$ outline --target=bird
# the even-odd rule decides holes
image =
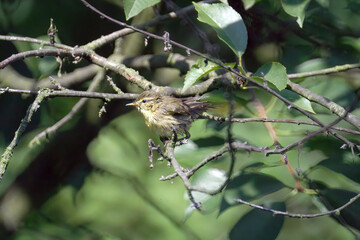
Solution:
[[[190,138],[189,130],[192,122],[198,118],[204,112],[209,109],[211,105],[209,101],[200,101],[204,96],[186,97],[180,98],[164,95],[155,91],[144,91],[132,102],[125,105],[128,106],[133,106],[137,108],[140,113],[144,116],[146,125],[157,135],[159,136],[161,141],[164,143],[169,140],[178,141],[185,141]],[[178,138],[179,135],[185,135],[185,137],[181,139]]]

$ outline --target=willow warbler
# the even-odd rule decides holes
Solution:
[[[178,98],[170,96],[166,96],[154,91],[145,91],[139,95],[134,102],[127,104],[127,106],[135,106],[144,116],[146,125],[156,134],[160,136],[160,138],[163,142],[172,139],[173,135],[178,140],[183,140],[176,137],[179,135],[185,135],[184,139],[188,139],[190,137],[189,130],[191,123],[210,107],[210,103],[207,101],[199,101],[204,97],[194,97]]]

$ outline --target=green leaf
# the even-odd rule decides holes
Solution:
[[[222,3],[216,4],[201,4],[193,3],[198,13],[198,20],[207,24],[214,28],[217,33],[218,37],[229,46],[236,55],[240,58],[244,52],[246,48],[247,44],[247,30],[242,18],[234,9],[227,5]]]
[[[316,1],[321,7],[325,8],[329,8],[330,2],[329,0],[316,0]]]
[[[263,77],[262,76],[261,72],[265,75],[265,79],[275,85],[275,87],[281,91],[282,90],[286,88],[288,79],[286,69],[282,64],[275,62],[271,62],[273,63],[268,63],[262,66],[258,69],[254,75],[255,76]]]
[[[229,5],[228,2],[228,0],[220,0],[221,2],[227,5]]]
[[[254,5],[256,2],[256,0],[242,0],[245,10],[247,10],[254,6]]]
[[[24,61],[27,67],[28,67],[32,74],[35,78],[39,78],[43,75],[47,76],[48,75],[52,74],[54,70],[60,65],[56,62],[56,58],[51,56],[50,56],[39,58],[37,57],[25,58]],[[13,43],[19,52],[22,52],[39,49],[39,44],[23,42],[19,41],[14,41]],[[49,37],[46,35],[41,35],[43,36],[38,36],[37,39],[42,40],[49,41]],[[43,49],[49,49],[53,47],[46,46],[42,46]],[[57,43],[61,42],[57,36],[56,35],[55,39]]]
[[[341,160],[341,156],[338,158],[330,158],[323,161],[318,165],[320,165],[332,170],[333,171],[337,173],[339,173],[352,180],[358,183],[360,183],[360,174],[359,176],[360,163],[352,162],[347,162],[342,159]]]
[[[226,176],[225,171],[213,168],[211,168],[203,171],[199,172],[193,177],[191,182],[195,186],[203,188],[209,191],[214,191],[218,189],[226,180]],[[218,208],[221,201],[221,195],[217,194],[216,196],[212,196],[204,193],[198,192],[193,192],[193,196],[196,202],[200,202],[202,209],[202,213],[209,213],[213,211]],[[191,213],[195,210],[193,206],[193,203],[189,201],[189,205],[186,211],[186,216],[189,217]],[[188,196],[186,193],[185,197],[188,198]]]
[[[235,199],[239,198],[246,201],[250,201],[256,199],[273,192],[277,191],[283,187],[284,187],[283,183],[272,177],[262,174],[251,173],[249,174],[243,174],[233,179],[229,184],[226,189],[224,197],[227,201],[231,203]]]
[[[307,99],[303,97],[300,97],[298,100],[294,101],[294,104],[299,107],[305,110],[314,114],[316,114],[312,107],[311,102]]]
[[[198,62],[197,64],[192,65],[191,69],[188,71],[185,77],[184,87],[183,87],[182,91],[184,92],[197,81],[202,78],[210,72],[215,70],[220,68],[219,67],[219,66],[211,62],[206,61],[205,59],[201,58]]]
[[[310,1],[311,0],[281,0],[282,6],[285,12],[292,16],[297,18],[297,22],[300,27],[302,28],[304,19],[305,19],[305,11],[307,6]]]
[[[249,174],[243,174],[233,179],[228,185],[224,193],[223,202],[222,200],[220,211],[219,213],[221,213],[233,205],[236,204],[235,199],[241,199],[245,201],[251,201],[259,198],[279,190],[284,187],[283,183],[272,177],[262,174],[251,173]]]
[[[160,0],[124,0],[124,7],[126,18],[126,20],[128,20],[133,17],[140,13],[140,12],[146,8],[150,7],[160,2]]]
[[[280,94],[287,99],[292,102],[297,106],[311,113],[316,114],[316,113],[312,107],[311,102],[307,99],[291,91],[284,89],[286,90],[281,91]]]
[[[230,239],[237,239],[256,240],[260,239],[263,240],[271,240],[276,239],[283,225],[284,221],[284,215],[274,215],[273,213],[265,211],[258,209],[253,209],[239,220],[232,229],[229,236]],[[285,204],[281,202],[267,204],[265,207],[273,209],[280,211],[285,211]]]
[[[360,52],[360,39],[358,38],[345,36],[341,38],[340,41],[343,44],[350,47],[355,50],[355,51]]]
[[[353,0],[349,2],[348,1],[346,9],[352,12],[353,13],[357,14],[360,10],[360,2],[357,1],[357,0]]]
[[[199,146],[200,147],[206,147],[219,146],[224,144],[225,140],[223,138],[216,136],[211,136],[209,137],[200,138],[195,140],[194,139],[195,144]]]
[[[38,68],[40,59],[35,57],[30,57],[32,58],[25,58],[24,61],[26,65],[32,73],[33,76],[37,78],[37,76],[38,78],[41,74]],[[31,43],[18,41],[13,41],[13,43],[19,52],[23,52],[27,51],[34,50]]]
[[[321,193],[330,204],[333,208],[337,208],[347,203],[349,200],[357,195],[357,193],[340,189],[329,189],[321,191]],[[359,230],[360,230],[360,214],[359,216],[360,208],[360,201],[358,200],[348,206],[340,212],[341,217],[345,220],[346,223],[355,228]]]

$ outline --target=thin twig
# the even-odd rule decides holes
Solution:
[[[42,46],[47,46],[54,47],[58,48],[63,49],[73,50],[73,48],[68,46],[64,44],[56,43],[53,44],[48,41],[38,39],[34,38],[27,37],[13,36],[0,35],[0,40],[9,41],[18,41],[32,43],[36,43],[41,45]]]
[[[85,53],[78,51],[74,52],[76,50],[62,49],[40,49],[38,50],[32,50],[19,53],[13,55],[0,62],[0,69],[4,68],[8,65],[12,63],[18,61],[26,59],[24,58],[32,57],[57,56],[61,57],[70,56],[74,53],[75,54],[79,56],[83,55]]]
[[[335,73],[346,71],[357,68],[360,68],[360,63],[355,63],[357,64],[349,64],[341,65],[329,68],[313,71],[309,72],[299,73],[289,74],[287,75],[289,79],[295,79],[308,77],[312,77],[322,75],[334,74]]]
[[[293,218],[313,218],[335,214],[339,214],[340,210],[341,211],[353,203],[357,200],[360,199],[360,193],[359,193],[348,201],[347,203],[333,210],[328,211],[319,213],[311,214],[292,213],[288,212],[280,211],[264,207],[256,204],[250,203],[241,199],[235,199],[236,202],[244,204],[261,210],[270,212],[276,215],[282,215]]]
[[[305,125],[318,126],[319,128],[319,124],[315,123],[315,122],[299,120],[283,119],[278,119],[258,118],[232,118],[232,122],[240,123],[259,122],[265,122],[280,123],[284,123],[300,125]],[[203,115],[199,117],[202,119],[208,119],[220,122],[224,122],[228,121],[228,118],[224,117],[215,116],[207,113],[203,113]],[[360,131],[355,130],[341,127],[333,126],[331,128],[338,131],[341,131],[356,135],[360,135]]]
[[[134,99],[139,95],[137,94],[126,93],[122,94],[105,93],[95,92],[79,91],[73,90],[48,90],[50,91],[48,95],[49,98],[58,97],[76,97],[85,98],[104,99],[102,100],[111,99]],[[5,88],[0,88],[0,93],[9,93],[26,94],[35,95],[39,94],[42,90],[33,91],[35,90],[24,90]]]

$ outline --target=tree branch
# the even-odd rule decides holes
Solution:
[[[47,98],[49,91],[47,90],[43,90],[39,92],[39,93],[32,104],[28,107],[25,117],[22,119],[13,139],[11,142],[5,150],[1,157],[0,164],[0,183],[2,180],[3,176],[5,173],[7,167],[12,157],[14,147],[15,148],[16,147],[21,136],[24,132],[31,121],[33,115],[39,108],[43,100]]]
[[[342,107],[329,99],[321,96],[315,93],[314,93],[298,84],[297,84],[290,81],[287,83],[291,90],[295,92],[309,100],[317,103],[325,107],[339,116],[343,116],[345,114],[346,110]],[[350,113],[348,113],[344,119],[348,122],[355,126],[356,128],[360,129],[360,119]]]

